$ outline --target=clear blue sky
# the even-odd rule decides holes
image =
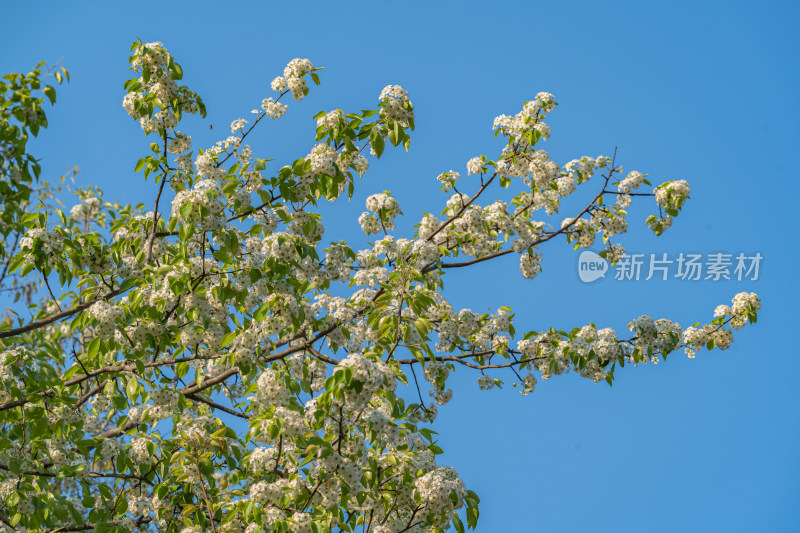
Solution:
[[[550,117],[554,137],[544,146],[557,161],[618,151],[624,168],[649,173],[655,181],[682,177],[692,184],[692,197],[673,227],[658,239],[643,229],[644,209],[634,211],[626,247],[636,252],[760,253],[764,256],[759,281],[579,282],[575,254],[561,241],[544,247],[544,272],[532,282],[520,278],[515,258],[448,275],[447,294],[455,304],[477,310],[508,304],[516,311],[518,329],[570,328],[592,322],[622,330],[629,319],[644,313],[674,319],[683,325],[710,320],[713,308],[743,290],[759,292],[764,302],[758,325],[742,331],[729,351],[702,352],[694,361],[676,353],[666,364],[624,368],[613,388],[568,375],[543,383],[526,399],[512,389],[478,392],[475,375],[459,371],[453,379],[454,398],[437,419],[446,463],[457,467],[469,485],[482,496],[480,531],[664,531],[800,531],[800,419],[795,372],[799,259],[794,219],[798,195],[797,160],[800,138],[797,2],[498,2],[499,8],[484,2],[228,2],[216,4],[194,1],[159,5],[106,2],[14,2],[3,5],[0,72],[27,70],[38,60],[63,61],[73,75],[49,115],[51,125],[33,145],[51,178],[73,164],[81,167],[80,185],[101,184],[108,198],[152,204],[154,188],[132,172],[137,159],[148,152],[147,141],[121,107],[130,42],[162,40],[184,68],[186,82],[203,96],[210,113],[205,122],[190,122],[195,148],[209,144],[271,93],[268,83],[292,57],[306,57],[325,68],[322,85],[282,121],[258,132],[252,143],[257,156],[290,160],[306,154],[314,138],[311,116],[322,109],[369,109],[383,85],[398,83],[408,89],[416,108],[416,130],[410,153],[395,151],[373,165],[350,209],[336,209],[337,221],[325,223],[329,234],[357,235],[356,218],[368,193],[393,190],[407,215],[404,230],[408,235],[422,210],[438,212],[444,197],[436,192],[435,175],[450,168],[463,172],[467,158],[500,150],[490,131],[493,116],[514,113],[540,90],[554,93],[561,105]]]

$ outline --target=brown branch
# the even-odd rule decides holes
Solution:
[[[450,361],[458,363],[471,368],[480,370],[489,369],[509,368],[518,365],[545,358],[545,356],[537,356],[514,361],[508,363],[496,365],[478,365],[465,360],[473,357],[496,354],[497,352],[493,350],[486,350],[486,351],[470,353],[454,356],[435,356],[432,358],[428,356],[423,357],[423,361]],[[420,360],[414,358],[412,359],[406,359],[396,360],[396,363],[410,365],[419,364]]]
[[[463,204],[460,210],[443,223],[426,238],[426,240],[430,241],[440,232],[461,215],[488,187],[498,174],[495,172],[467,202]]]
[[[108,473],[98,472],[89,472],[88,475],[92,478],[110,478],[128,480],[134,480],[144,482],[150,485],[154,484],[148,480],[144,476],[140,476],[129,474]],[[31,476],[54,478],[58,476],[58,472],[28,471],[23,471],[19,474]],[[11,472],[11,470],[8,466],[0,464],[0,470]]]
[[[147,247],[145,260],[145,264],[149,264],[152,258],[152,253],[154,241],[156,237],[156,231],[158,219],[158,210],[160,198],[166,182],[166,175],[162,180],[158,192],[155,204],[153,219],[153,227],[147,242]]]
[[[8,255],[8,259],[5,264],[2,272],[0,275],[0,284],[2,284],[6,277],[10,266],[11,260],[15,254],[16,248],[18,244],[19,239],[21,235],[21,232],[17,231],[10,251]]]
[[[94,377],[107,373],[132,371],[136,370],[136,366],[135,362],[128,362],[124,364],[114,365],[108,365],[99,369],[93,370],[88,373],[65,382],[64,387],[70,387],[81,383]],[[216,356],[199,356],[144,363],[145,368],[150,368],[170,365],[197,360],[214,359],[222,357],[218,355]],[[0,405],[0,411],[4,411],[30,402],[33,395],[48,396],[55,394],[52,388],[47,390],[31,393],[27,398],[10,402]]]
[[[58,300],[55,296],[51,288],[48,280],[46,275],[42,272],[42,277],[50,295],[59,311],[63,311],[60,304]]]
[[[334,365],[338,365],[340,361],[337,360],[324,355],[313,348],[314,347],[308,346],[307,351],[309,352],[316,358],[324,362]]]
[[[212,511],[208,500],[209,500],[205,487],[205,485],[200,468],[199,458],[197,454],[196,450],[193,449],[195,461],[200,482],[208,515],[213,533],[216,533],[216,526],[214,520]]]
[[[114,290],[102,296],[81,304],[69,309],[55,313],[47,317],[20,327],[12,329],[0,331],[0,339],[16,336],[31,331],[38,329],[62,319],[73,315],[86,309],[99,300],[107,300],[120,294],[125,291],[118,290]]]
[[[75,406],[76,408],[79,407],[85,403],[91,398],[103,390],[108,380],[104,380],[96,387],[90,391],[80,398]]]
[[[212,378],[205,381],[200,385],[190,385],[178,391],[185,396],[188,396],[196,393],[223,382],[230,377],[239,373],[238,367],[233,367]],[[107,438],[114,438],[123,434],[138,424],[130,420],[120,427],[112,428],[97,435],[96,437]]]
[[[244,419],[249,420],[249,416],[245,414],[235,410],[216,403],[197,394],[187,394],[186,397],[194,401],[208,405],[213,408],[224,412]]]
[[[66,526],[53,527],[40,530],[38,530],[44,533],[55,533],[75,531],[82,531],[93,530],[100,524],[90,523],[85,523],[85,524]],[[149,518],[141,517],[135,521],[135,526],[138,527],[142,524],[151,522]],[[113,520],[103,523],[103,525],[116,525],[123,522],[120,520]]]
[[[616,169],[612,160],[612,164],[601,191],[593,198],[591,202],[584,207],[572,221],[556,231],[548,234],[535,240],[530,246],[533,247],[548,241],[568,230],[580,220],[582,216],[588,212],[604,194],[610,193],[605,189],[611,177]],[[458,268],[472,265],[512,253],[514,249],[508,249],[490,254],[467,261],[456,263],[443,263],[439,268]],[[421,273],[425,274],[437,268],[434,261],[422,268]],[[615,148],[614,161],[616,156],[616,150]]]

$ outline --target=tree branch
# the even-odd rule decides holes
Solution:
[[[0,339],[12,337],[38,329],[62,319],[73,315],[86,309],[99,300],[107,300],[116,296],[126,291],[114,290],[102,296],[81,304],[69,309],[55,313],[47,317],[20,327],[6,330],[0,331]]]

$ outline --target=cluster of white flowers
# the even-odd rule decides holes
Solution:
[[[522,272],[523,277],[530,279],[534,278],[541,270],[541,254],[537,252],[526,252],[521,255],[519,266]]]
[[[405,128],[410,127],[410,122],[414,117],[414,111],[407,91],[399,85],[387,85],[381,92],[379,98],[381,103],[380,112],[381,119],[385,121],[393,121],[398,122]]]
[[[534,374],[529,373],[522,377],[522,389],[520,392],[523,396],[529,394],[533,392],[537,383],[537,380]]]
[[[114,264],[113,258],[108,255],[107,251],[100,247],[93,246],[86,242],[86,240],[79,237],[77,240],[83,248],[83,254],[75,261],[75,265],[80,267],[89,272],[97,274],[105,272],[112,268]]]
[[[313,64],[307,59],[303,59],[295,58],[288,63],[284,70],[284,75],[275,78],[271,83],[272,89],[278,92],[291,91],[294,99],[298,101],[302,100],[308,92],[306,85],[305,75],[313,71]]]
[[[543,150],[537,150],[530,154],[530,158],[529,165],[527,170],[530,176],[530,179],[526,177],[525,183],[533,188],[537,188],[540,190],[544,190],[550,187],[551,183],[560,177],[561,171],[561,166],[550,160],[549,154]],[[561,187],[569,188],[568,184]],[[573,181],[568,180],[567,184]]]
[[[362,384],[360,390],[348,389],[345,398],[350,411],[359,411],[369,401],[373,394],[383,386],[392,391],[396,386],[396,377],[390,367],[380,360],[374,361],[358,353],[351,353],[336,366],[337,373],[346,367],[352,370],[352,379]]]
[[[517,213],[520,214],[544,208],[549,216],[559,210],[560,199],[574,193],[577,185],[589,180],[595,170],[607,166],[610,162],[609,158],[602,156],[595,158],[583,157],[567,163],[563,170],[559,170],[557,165],[549,159],[549,154],[542,150],[537,150],[526,143],[513,149],[510,145],[505,147],[501,157],[495,165],[495,170],[498,176],[524,179],[525,183],[531,187],[531,191],[520,193]]]
[[[659,331],[654,320],[649,315],[641,315],[627,324],[627,329],[635,333],[637,341],[645,346],[654,344],[659,334]]]
[[[510,337],[506,335],[511,330],[511,323],[509,313],[506,309],[500,309],[495,314],[481,317],[468,309],[463,309],[456,314],[451,306],[443,299],[435,298],[438,302],[431,306],[427,311],[435,320],[439,321],[437,350],[444,351],[452,350],[456,347],[481,351],[492,350],[498,353],[507,353]],[[444,383],[439,384],[443,389]]]
[[[382,219],[387,219],[390,221],[401,213],[399,205],[396,199],[387,192],[375,194],[368,197],[366,201],[366,206],[368,210],[380,215]]]
[[[257,381],[257,392],[259,396],[257,401],[266,406],[279,406],[284,405],[288,402],[289,394],[279,372],[270,368],[266,368],[260,375]]]
[[[122,449],[123,445],[121,441],[111,438],[113,439],[107,439],[102,442],[102,447],[100,453],[100,459],[103,461],[112,461],[116,459]]]
[[[690,185],[684,180],[668,181],[656,187],[654,191],[656,200],[659,206],[666,209],[672,209],[679,210],[682,206],[685,200],[689,197],[690,191]]]
[[[634,190],[638,189],[645,181],[646,175],[643,174],[637,171],[630,171],[627,176],[618,183],[618,188],[619,192],[627,194]]]
[[[247,120],[243,119],[244,118],[240,118],[235,120],[231,123],[231,133],[234,134],[243,130],[244,126],[248,123]]]
[[[119,306],[104,300],[98,300],[89,307],[87,315],[96,320],[94,331],[95,335],[101,339],[113,338],[117,328],[116,324],[124,318],[124,310]]]
[[[524,218],[520,217],[513,220],[513,225],[506,233],[516,233],[517,237],[512,244],[512,249],[516,252],[521,254],[526,252],[530,248],[536,246],[536,242],[539,238],[544,228],[544,223],[525,220]]]
[[[609,261],[612,265],[617,263],[626,253],[625,249],[621,245],[608,242],[606,246],[605,253],[605,259]]]
[[[445,192],[450,192],[451,189],[455,187],[456,181],[461,177],[459,173],[455,171],[451,170],[450,171],[442,173],[437,176],[437,180],[442,184],[441,189]]]
[[[741,329],[747,323],[748,315],[757,313],[761,308],[760,298],[754,293],[743,292],[737,294],[733,299],[733,304],[731,308],[731,326],[736,329]]]
[[[261,472],[275,466],[277,461],[277,450],[274,448],[256,447],[251,453],[248,458],[248,463],[251,470],[255,473]]]
[[[347,169],[349,167],[356,171],[358,174],[363,175],[369,168],[369,163],[365,156],[358,152],[348,151],[339,152],[338,158],[336,163],[339,168],[343,170]]]
[[[19,501],[16,506],[17,513],[24,515],[29,515],[35,513],[35,507],[33,503],[28,499],[24,499]]]
[[[437,524],[441,525],[447,523],[449,512],[462,508],[466,492],[466,488],[463,482],[458,476],[458,472],[453,467],[439,467],[416,479],[414,486],[425,508],[423,512]]]
[[[609,167],[611,163],[610,157],[604,156],[600,156],[593,158],[584,156],[579,159],[573,160],[564,165],[564,170],[568,176],[573,177],[578,184],[589,181],[592,176],[597,169]]]
[[[534,128],[547,133],[545,138],[549,137],[549,128],[541,121],[541,117],[553,110],[557,104],[553,95],[545,92],[539,92],[533,101],[525,102],[521,111],[513,117],[506,115],[500,115],[494,119],[493,129],[498,130],[504,135],[518,139],[527,131]]]
[[[175,131],[172,138],[169,143],[168,148],[168,152],[177,155],[181,154],[184,152],[191,150],[191,136],[177,131]]]
[[[383,100],[388,97],[399,100],[407,100],[409,96],[406,90],[399,85],[389,85],[383,88],[379,96],[379,100]]]
[[[147,133],[175,128],[179,120],[172,102],[177,102],[181,112],[193,114],[198,111],[199,97],[186,86],[178,86],[172,76],[172,62],[169,54],[161,42],[151,42],[137,47],[132,64],[134,71],[142,74],[138,81],[138,87],[130,88],[123,100],[123,107],[132,118],[139,120],[143,131]],[[161,110],[155,113],[151,112],[157,105]]]
[[[32,363],[31,353],[23,347],[13,347],[0,352],[0,403],[6,403],[12,396],[12,389],[24,390],[24,383],[15,375],[15,369],[25,366],[29,366],[35,368],[35,363]]]
[[[178,395],[175,391],[168,389],[154,389],[149,392],[149,398],[153,401],[153,405],[147,408],[147,414],[154,419],[164,419],[172,416],[177,410],[179,400]]]
[[[470,159],[467,163],[466,167],[469,175],[477,174],[481,174],[485,172],[485,166],[486,156],[477,156]]]
[[[444,405],[452,399],[452,389],[445,389],[446,380],[449,376],[450,372],[446,365],[438,361],[428,361],[424,367],[424,375],[426,380],[431,384],[432,388],[430,394],[435,400],[438,405]]]
[[[375,194],[368,197],[366,201],[366,206],[368,210],[361,214],[358,220],[362,229],[367,235],[389,230],[394,229],[394,219],[401,213],[399,204],[395,198],[391,196],[387,191],[383,193]]]
[[[226,221],[224,211],[226,198],[218,182],[212,179],[201,179],[190,189],[178,191],[172,202],[172,216],[186,223],[199,225],[203,230],[213,230],[222,227]]]
[[[568,234],[572,240],[576,240],[578,245],[581,247],[588,248],[594,243],[595,237],[595,230],[590,221],[582,218],[577,219],[571,218],[567,218],[562,221],[561,226],[562,229],[567,228]]]
[[[291,438],[302,434],[305,430],[305,420],[304,413],[296,409],[280,406],[274,408],[273,415],[274,419],[280,420],[281,424],[281,434],[286,437]],[[266,438],[263,434],[262,439]]]
[[[688,328],[683,333],[686,354],[691,358],[695,357],[697,349],[709,345],[722,350],[727,349],[733,342],[733,332],[725,328],[726,324],[734,329],[739,330],[751,320],[761,308],[761,301],[755,293],[742,292],[735,295],[731,306],[723,305],[717,307],[714,313],[715,319],[712,324],[698,325]]]
[[[646,223],[649,228],[658,236],[671,226],[673,222],[673,216],[677,215],[690,193],[690,187],[685,180],[674,180],[665,182],[654,189],[654,193],[658,206],[666,211],[667,215],[651,215],[647,218]]]
[[[496,379],[488,375],[484,374],[479,377],[477,381],[480,390],[490,390],[497,385]]]
[[[600,209],[594,210],[590,219],[589,224],[594,232],[604,232],[606,237],[610,237],[627,232],[628,224],[624,211],[612,207],[612,209]]]
[[[311,164],[311,173],[314,175],[325,175],[334,176],[337,172],[336,164],[338,155],[334,149],[325,143],[318,143],[306,157]]]
[[[72,207],[70,211],[70,217],[83,224],[88,225],[96,221],[100,213],[103,203],[102,198],[97,195],[97,191],[92,190],[86,191],[79,191],[80,197],[80,202]]]
[[[46,254],[54,252],[60,252],[63,248],[63,237],[58,231],[49,231],[45,228],[41,227],[35,227],[27,230],[25,234],[19,241],[19,246],[21,250],[32,250],[36,242],[40,243],[41,251]],[[33,256],[29,254],[25,257],[29,261],[33,261]]]
[[[133,461],[134,461],[138,464],[149,464],[155,460],[151,455],[147,445],[152,441],[146,435],[138,435],[131,440],[131,445],[129,455]]]
[[[336,127],[339,123],[345,119],[343,110],[339,109],[336,109],[326,113],[321,117],[317,121],[317,128],[332,129]]]
[[[270,97],[262,100],[261,108],[263,109],[266,114],[270,116],[270,118],[275,119],[281,118],[285,113],[288,108],[288,106],[274,100]]]

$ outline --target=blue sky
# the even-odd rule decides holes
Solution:
[[[685,326],[710,320],[714,308],[742,290],[758,292],[764,302],[758,324],[741,331],[729,351],[702,352],[694,361],[675,353],[667,363],[620,370],[613,388],[568,375],[542,383],[525,399],[512,389],[478,392],[475,375],[458,371],[452,380],[455,397],[436,420],[445,458],[482,497],[480,531],[798,531],[800,412],[793,374],[798,292],[798,256],[793,217],[799,190],[795,167],[800,135],[797,3],[789,2],[544,2],[358,2],[214,3],[172,2],[167,7],[105,2],[16,2],[5,6],[0,72],[27,70],[40,60],[63,60],[73,81],[59,90],[58,103],[48,114],[51,126],[32,144],[50,178],[77,164],[80,185],[100,184],[107,199],[152,203],[155,189],[132,171],[137,159],[148,153],[149,142],[121,108],[129,45],[135,39],[163,41],[184,68],[185,81],[204,98],[210,116],[188,122],[195,149],[212,143],[271,93],[269,83],[293,57],[307,57],[324,68],[321,85],[303,103],[291,105],[286,118],[256,132],[251,143],[257,156],[289,161],[306,154],[313,141],[313,115],[322,109],[370,109],[385,84],[403,84],[415,104],[417,126],[409,153],[394,150],[373,164],[351,206],[328,209],[327,237],[359,240],[357,219],[367,195],[389,189],[407,213],[399,232],[410,235],[421,211],[439,212],[445,197],[436,190],[435,175],[451,168],[466,176],[465,161],[478,154],[496,155],[501,147],[490,131],[494,116],[515,113],[540,90],[554,93],[561,106],[548,119],[554,134],[544,147],[560,163],[581,155],[617,154],[625,169],[649,173],[653,181],[687,179],[693,195],[671,229],[656,239],[642,224],[652,206],[631,209],[631,232],[620,241],[631,251],[642,253],[759,253],[764,257],[758,281],[579,281],[576,254],[562,240],[543,247],[544,270],[534,281],[522,280],[514,257],[447,274],[446,294],[455,305],[479,310],[508,304],[515,310],[518,329],[570,328],[591,322],[621,330],[640,313],[673,319]],[[585,197],[565,204],[562,215],[569,216]]]

